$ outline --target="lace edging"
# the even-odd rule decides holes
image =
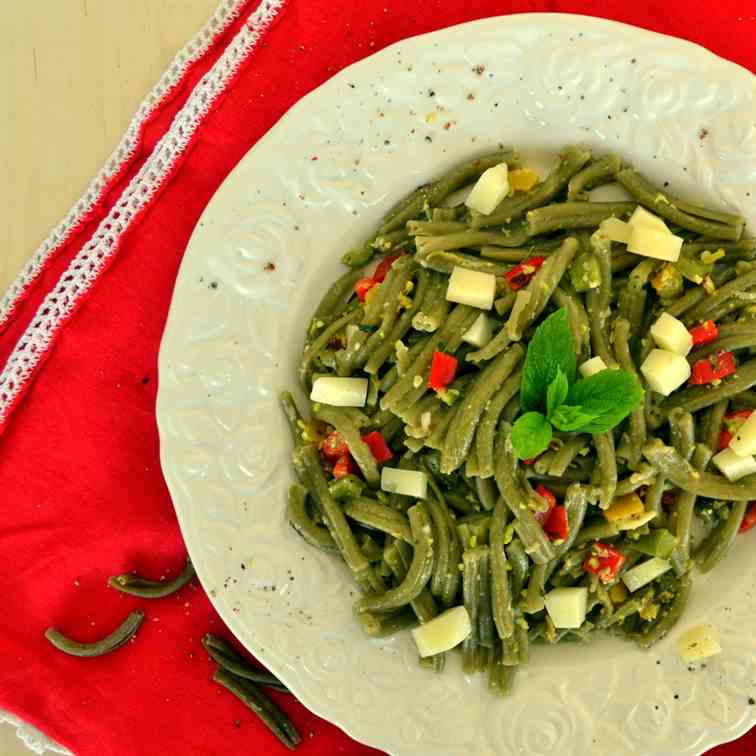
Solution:
[[[135,153],[139,144],[141,129],[148,119],[181,81],[189,67],[207,52],[217,37],[224,32],[239,15],[249,0],[220,0],[218,8],[204,26],[173,59],[172,63],[142,102],[120,142],[102,169],[92,181],[84,194],[63,219],[51,232],[24,266],[0,300],[0,329],[9,322],[27,291],[40,274],[56,250],[60,248],[83,221],[99,201],[109,183]]]

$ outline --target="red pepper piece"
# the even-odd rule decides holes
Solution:
[[[369,447],[373,456],[378,463],[383,463],[393,458],[393,454],[380,432],[374,431],[362,437],[362,441]]]
[[[698,361],[693,365],[690,383],[693,385],[703,385],[729,376],[735,373],[737,368],[735,362],[732,352],[724,351],[716,354],[711,357],[702,359]]]
[[[458,363],[457,359],[451,355],[436,350],[433,356],[431,367],[429,382],[429,387],[435,390],[443,389],[453,381],[456,374]]]
[[[624,564],[626,559],[623,553],[602,542],[597,541],[592,546],[590,555],[583,564],[583,569],[598,576],[603,583],[608,583],[613,581]]]
[[[367,294],[367,292],[379,283],[372,278],[365,277],[357,280],[354,286],[354,289],[359,301],[364,302]]]
[[[349,451],[348,446],[342,436],[336,431],[332,431],[322,442],[320,448],[323,455],[326,459],[332,462],[337,462],[343,455],[348,455]]]
[[[718,329],[715,323],[711,320],[707,320],[700,324],[689,329],[689,331],[692,337],[694,347],[699,346],[713,342],[718,336]]]
[[[542,256],[535,256],[520,263],[503,275],[508,282],[512,290],[516,291],[524,286],[529,282],[533,275],[541,266],[546,258]]]
[[[332,473],[334,478],[339,479],[351,474],[355,474],[357,471],[356,465],[349,454],[345,454],[338,459],[334,465]]]
[[[562,505],[556,505],[551,509],[547,519],[543,525],[543,529],[552,540],[560,539],[562,540],[566,539],[569,533],[568,519],[566,508]]]
[[[751,502],[749,507],[741,523],[739,530],[742,534],[756,527],[756,502]]]
[[[677,492],[671,490],[669,491],[665,491],[662,495],[662,506],[666,509],[672,509],[676,505],[677,499]]]
[[[540,484],[534,489],[541,497],[547,501],[549,508],[541,512],[534,512],[534,516],[542,526],[544,526],[557,502],[556,497],[549,489],[542,484]],[[535,460],[527,460],[526,463],[531,463]]]
[[[733,433],[732,433],[724,427],[720,433],[719,439],[718,441],[717,450],[720,451],[728,447],[733,437]]]
[[[727,413],[724,417],[723,426],[720,432],[718,443],[718,450],[720,451],[728,447],[734,435],[740,427],[753,413],[753,409],[744,409]]]
[[[385,279],[394,262],[406,253],[400,252],[386,257],[379,263],[374,272],[372,278],[375,282],[382,283]]]

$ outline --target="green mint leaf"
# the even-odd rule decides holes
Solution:
[[[517,419],[513,426],[511,436],[512,444],[515,452],[520,459],[530,459],[539,455],[547,449],[552,437],[552,428],[547,418],[539,412],[528,412]]]
[[[568,394],[569,388],[568,380],[561,367],[557,367],[557,371],[555,377],[549,385],[547,391],[547,417],[551,419],[555,411],[566,399]]]
[[[547,389],[556,376],[557,369],[561,368],[569,384],[575,380],[576,368],[576,349],[568,321],[566,309],[561,308],[546,318],[536,331],[528,346],[524,367],[520,395],[522,405],[525,410],[545,410]]]
[[[566,432],[572,432],[584,429],[585,426],[595,420],[595,415],[588,413],[580,406],[574,406],[563,404],[555,410],[550,419],[553,426],[559,430]]]
[[[567,400],[568,404],[579,408],[585,415],[590,415],[591,419],[575,430],[591,433],[602,433],[614,427],[626,417],[642,400],[644,393],[637,378],[626,371],[608,369],[580,380],[571,386]]]

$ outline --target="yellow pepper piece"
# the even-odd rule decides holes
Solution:
[[[654,620],[658,616],[659,608],[658,604],[650,603],[640,609],[639,615],[643,620],[650,621]]]
[[[625,601],[628,595],[628,591],[622,582],[615,584],[610,590],[609,595],[611,599],[614,604],[619,604]]]
[[[528,191],[534,187],[539,180],[539,176],[534,170],[527,169],[516,169],[509,172],[508,177],[509,185],[512,190],[516,192],[518,191],[523,192]]]
[[[632,492],[623,496],[614,499],[611,505],[603,513],[607,521],[612,522],[626,519],[634,515],[638,515],[644,512],[644,504],[635,492]]]

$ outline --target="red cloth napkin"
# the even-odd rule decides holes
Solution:
[[[560,2],[483,0],[473,3],[445,0],[410,3],[399,0],[287,0],[273,23],[265,29],[195,133],[172,174],[124,236],[88,292],[68,313],[69,302],[53,295],[58,279],[141,167],[189,95],[248,19],[254,4],[241,2],[238,16],[216,39],[141,127],[136,151],[108,182],[94,208],[52,256],[0,335],[0,360],[4,363],[15,348],[35,378],[11,417],[7,414],[0,458],[1,535],[0,703],[80,754],[170,754],[283,753],[284,749],[236,700],[210,682],[211,667],[198,641],[205,632],[227,633],[200,587],[192,584],[177,595],[153,604],[119,595],[105,584],[108,575],[133,569],[152,575],[180,570],[184,549],[160,468],[154,412],[158,347],[179,263],[192,230],[209,199],[235,164],[295,101],[343,67],[403,37],[484,16],[531,11],[559,11],[601,15],[700,42],[716,52],[756,71],[755,22],[736,1],[670,0],[577,0]],[[108,633],[129,611],[143,605],[149,614],[136,642],[109,656],[89,661],[68,658],[51,649],[41,634],[51,624],[85,641]],[[375,754],[287,697],[277,695],[305,736],[302,754]],[[17,346],[31,340],[26,330],[41,307],[63,312],[59,330],[44,324],[54,339],[35,368],[33,354]],[[755,752],[754,733],[714,751],[721,756]],[[8,399],[19,374],[6,374],[0,390]]]

